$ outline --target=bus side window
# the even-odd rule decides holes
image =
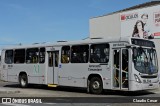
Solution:
[[[71,48],[72,51],[71,58],[71,63],[88,63],[89,51],[89,45],[75,45],[77,46],[72,46],[72,50]]]
[[[45,61],[45,48],[40,48],[39,57],[39,63],[44,63]]]
[[[122,52],[122,69],[127,72],[128,72],[128,50],[127,49],[123,49]]]
[[[119,69],[120,68],[119,65],[120,65],[119,58],[120,50],[114,50],[114,64],[115,68]]]
[[[54,66],[57,67],[58,67],[59,61],[59,51],[57,52],[55,52],[55,62]]]
[[[38,63],[39,51],[39,49],[37,48],[30,48],[32,49],[27,49],[26,52],[27,53],[26,56],[26,63]]]
[[[48,52],[48,65],[49,67],[53,67],[53,52]]]
[[[14,63],[13,62],[13,50],[6,50],[5,55],[5,63],[10,64]]]
[[[61,63],[69,63],[70,59],[70,46],[64,46],[62,47],[61,58]]]
[[[14,63],[25,63],[25,49],[17,49],[16,51],[15,49],[14,56]]]
[[[94,48],[92,45],[91,48],[90,61],[92,63],[99,63],[100,62],[100,58],[98,54],[98,51],[94,49]],[[93,48],[92,48],[92,47],[93,47]]]
[[[109,44],[93,44],[91,45],[90,54],[90,62],[93,63],[108,63],[109,59]]]

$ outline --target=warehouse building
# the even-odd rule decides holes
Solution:
[[[101,16],[95,17],[90,19],[90,36],[91,38],[98,37],[107,37],[111,35],[114,36],[132,36],[133,31],[135,23],[139,20],[145,20],[142,18],[145,18],[147,22],[147,27],[150,28],[150,33],[154,34],[155,39],[156,38],[160,38],[160,1],[153,1],[149,2],[132,7],[122,10],[116,12]],[[148,17],[145,17],[146,16]]]

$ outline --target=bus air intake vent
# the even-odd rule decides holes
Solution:
[[[148,76],[141,76],[141,78],[157,78],[157,75],[151,75],[153,76],[150,75]]]

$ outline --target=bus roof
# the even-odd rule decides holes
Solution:
[[[90,43],[89,44],[95,43],[108,42],[115,42],[120,41],[129,42],[131,38],[132,37],[117,37],[113,38],[115,37],[110,38],[112,37],[108,37],[106,38],[88,38],[83,40],[73,41],[60,41],[52,43],[43,43],[39,44],[35,43],[37,44],[24,45],[20,45],[5,47],[1,50],[6,49],[15,49],[28,48],[43,47],[56,46],[71,45],[86,44]]]

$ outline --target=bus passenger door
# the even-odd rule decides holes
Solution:
[[[53,70],[54,74],[53,72],[54,79],[53,77],[54,84],[58,84],[58,77],[59,63],[59,51],[54,51],[53,54]]]
[[[114,49],[113,52],[113,88],[116,89],[128,89],[128,70],[129,72],[128,68],[129,69],[128,67],[129,63],[128,65],[129,60],[128,62],[129,58],[129,53],[127,49]]]
[[[58,72],[59,58],[59,51],[48,51],[48,65],[47,80],[48,84],[58,84]]]

